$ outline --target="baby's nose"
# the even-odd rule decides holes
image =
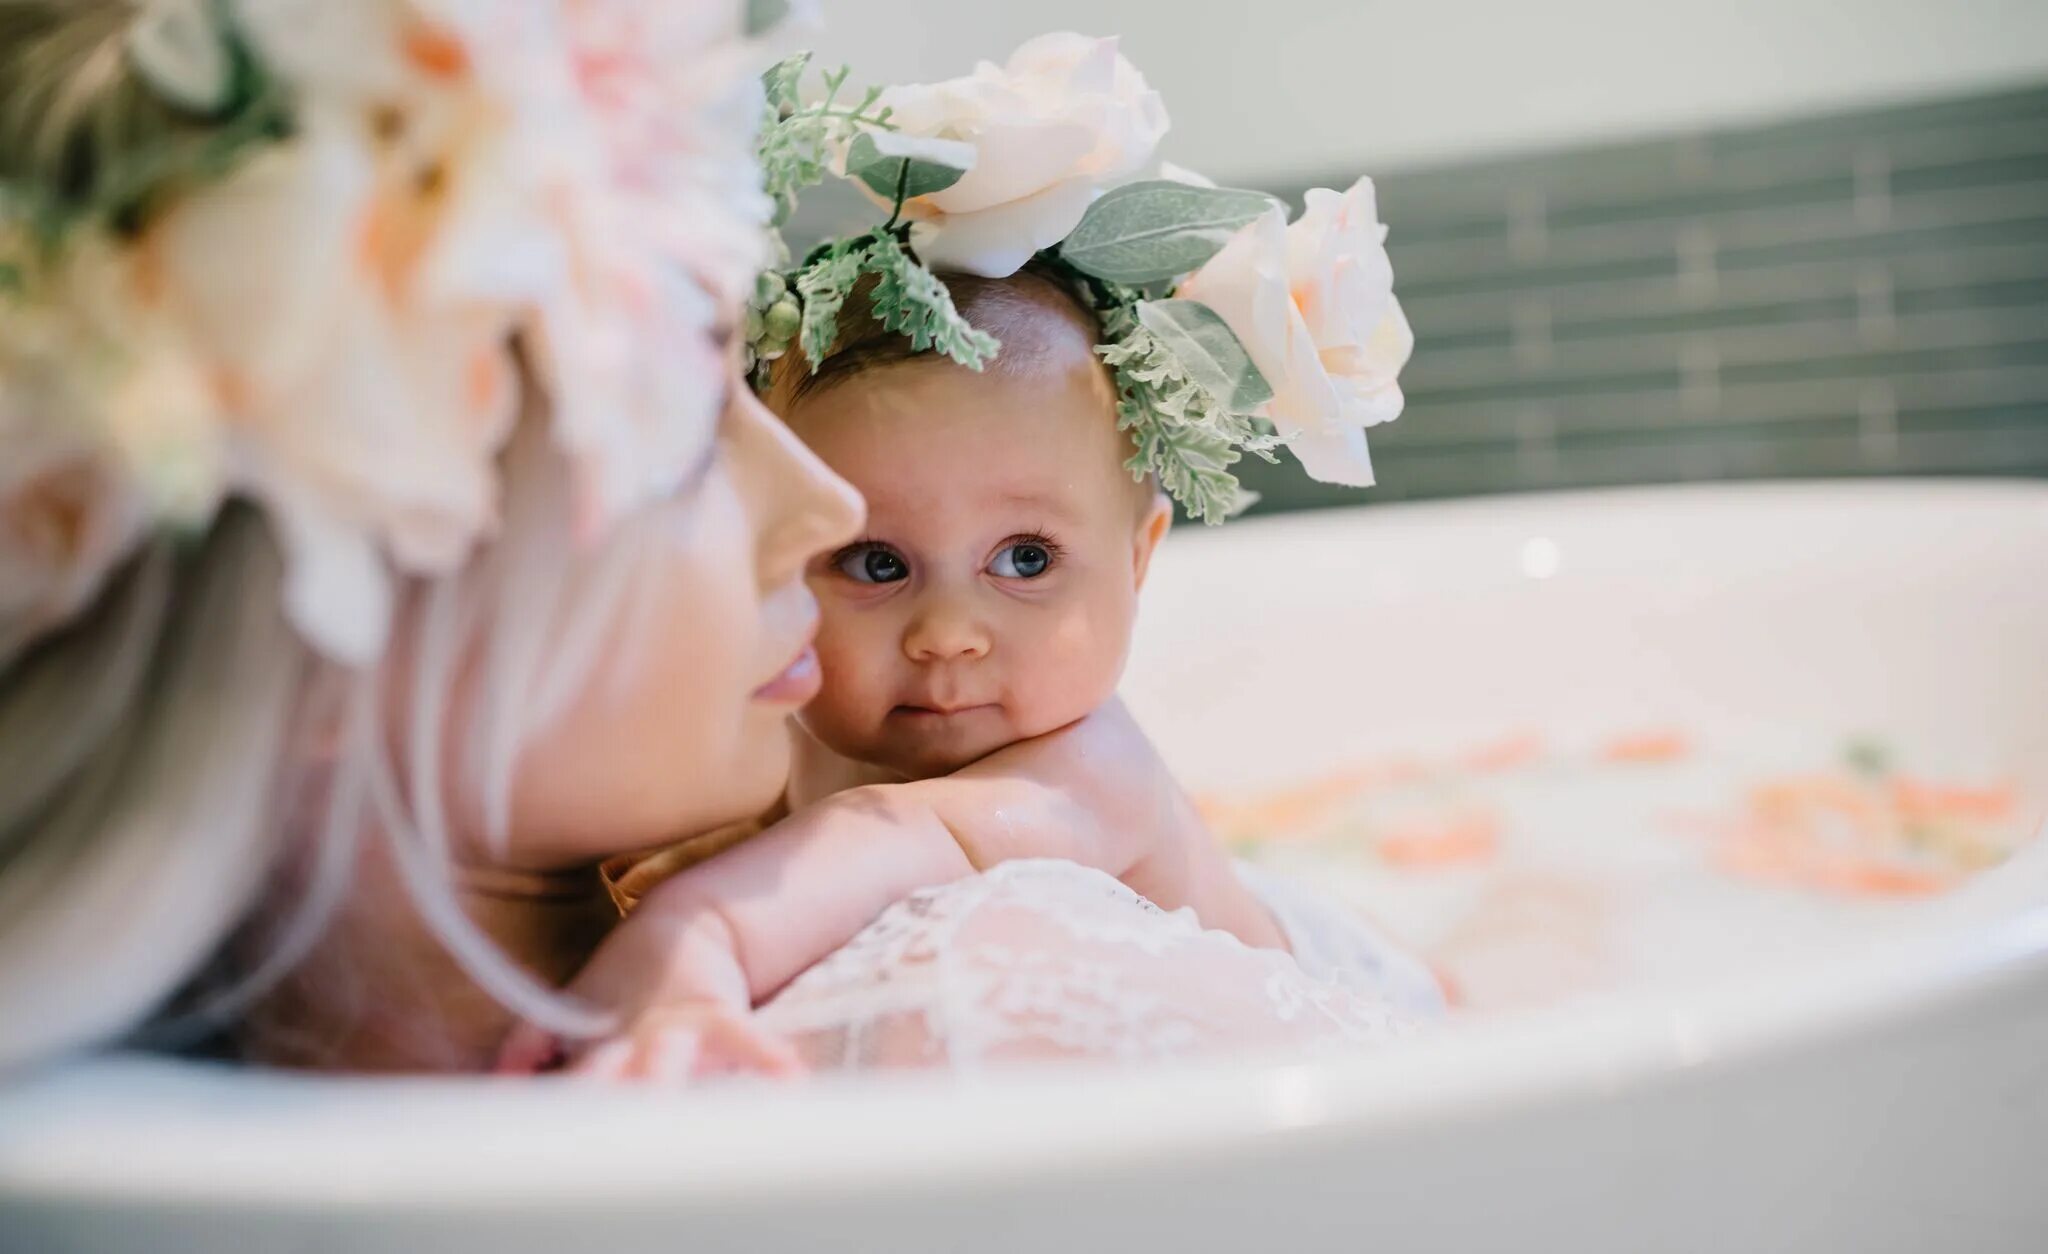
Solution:
[[[929,662],[984,657],[991,647],[991,637],[985,625],[963,598],[935,597],[921,606],[905,632],[903,646],[906,657],[915,662]]]

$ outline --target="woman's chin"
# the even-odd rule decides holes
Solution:
[[[725,822],[735,822],[758,817],[781,800],[788,785],[794,757],[786,725],[778,720],[773,734],[752,739],[744,752],[733,759],[725,776],[726,786],[720,790],[735,813]]]

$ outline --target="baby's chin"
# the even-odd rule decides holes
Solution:
[[[940,745],[878,746],[866,756],[868,760],[910,780],[931,779],[951,774],[1015,743],[1015,739],[1005,738],[982,744],[946,744]]]
[[[885,768],[910,780],[927,779],[950,774],[1025,738],[996,708],[948,716],[891,714],[864,745],[838,750],[847,756]]]

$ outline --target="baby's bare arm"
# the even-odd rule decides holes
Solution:
[[[1193,807],[1121,704],[1115,703],[1057,732],[1006,748],[947,777],[851,788],[808,805],[748,841],[676,874],[647,893],[634,913],[614,930],[569,988],[579,998],[622,1015],[627,1030],[681,1007],[711,1005],[742,1013],[845,944],[886,908],[918,889],[944,884],[1007,860],[1060,857],[1104,871],[1166,908],[1192,907],[1205,926],[1231,931],[1248,945],[1285,948],[1278,924],[1236,876]]]
[[[679,872],[646,892],[635,910],[608,935],[565,991],[587,1004],[618,1017],[609,1039],[596,1047],[569,1046],[566,1060],[577,1069],[677,1080],[707,1070],[704,1043],[714,1044],[726,1070],[787,1071],[797,1065],[787,1046],[755,1027],[747,1013],[789,981],[845,944],[886,908],[915,890],[965,877],[975,869],[935,812],[894,785],[844,791],[790,816],[753,839]],[[530,1023],[511,1032],[499,1053],[501,1069],[532,1072],[563,1056],[554,1035]],[[678,1033],[694,1041],[680,1067],[669,1065]]]
[[[712,999],[734,1004],[757,1004],[853,938],[884,909],[918,889],[945,884],[1009,858],[1063,857],[1125,878],[1150,851],[1145,829],[1132,827],[1141,817],[1156,824],[1157,798],[1131,802],[1106,785],[1120,774],[1145,791],[1138,751],[1148,748],[1115,723],[1088,725],[1086,720],[1003,762],[993,758],[948,777],[854,787],[806,805],[753,838],[675,875],[651,890],[579,977],[575,991],[630,1013],[638,1006]]]
[[[630,1017],[652,1007],[711,1000],[739,1008],[758,1004],[806,969],[843,945],[890,905],[917,889],[961,879],[975,869],[936,813],[895,786],[874,786],[842,792],[784,819],[754,838],[676,874],[649,891],[632,914],[618,926],[570,988],[581,997]]]
[[[1226,930],[1253,946],[1285,948],[1284,936],[1264,906],[1242,884],[1194,806],[1121,702],[1113,699],[1101,709],[1059,731],[1011,746],[948,776],[897,786],[916,794],[950,832],[977,868],[1017,858],[1059,857],[1103,870],[1165,908],[1192,907],[1205,926]]]

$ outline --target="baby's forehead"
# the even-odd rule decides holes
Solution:
[[[1093,515],[1105,504],[1117,507],[1133,488],[1123,464],[1130,454],[1128,437],[1117,429],[1113,390],[1090,372],[1049,368],[977,374],[942,360],[918,359],[875,369],[804,402],[792,416],[792,427],[824,460],[868,497],[872,514],[1038,511],[1046,514]]]
[[[827,461],[865,490],[895,491],[914,499],[946,498],[996,507],[1076,508],[1115,494],[1122,456],[1113,416],[1062,389],[1009,387],[993,379],[953,388],[908,389],[897,394],[906,403],[900,411],[871,427],[872,438],[841,441],[820,449]]]
[[[915,353],[908,341],[853,312],[842,317],[840,344],[814,376],[803,361],[784,360],[776,371],[775,406],[823,459],[869,497],[877,517],[921,504],[927,515],[944,503],[950,516],[962,502],[988,510],[1010,504],[1052,512],[1092,513],[1103,502],[1123,503],[1143,497],[1124,465],[1133,453],[1130,438],[1119,429],[1115,380],[1097,351],[1101,330],[1096,318],[1066,286],[1028,270],[1001,280],[948,275],[948,287],[965,318],[1001,343],[995,359],[980,373],[932,352]]]
[[[858,484],[869,503],[869,530],[880,536],[910,540],[955,537],[972,540],[989,533],[1048,528],[1060,531],[1089,528],[1106,517],[1111,506],[1100,489],[1081,488],[1050,481],[1032,483],[1027,477],[1012,477],[998,490],[995,484],[962,480],[907,485],[901,482]]]

